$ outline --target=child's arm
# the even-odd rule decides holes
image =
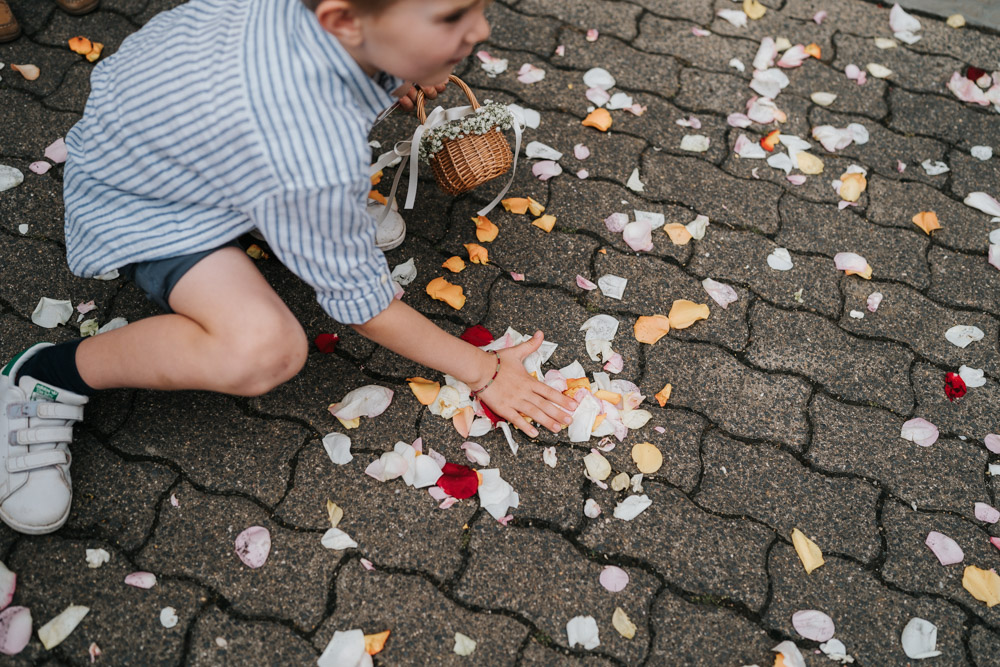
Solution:
[[[351,326],[365,337],[407,358],[450,375],[478,390],[489,382],[497,368],[496,357],[442,330],[417,311],[398,300],[393,300],[389,307],[364,324]],[[521,413],[554,432],[571,421],[568,411],[576,410],[576,402],[528,375],[522,364],[523,359],[537,349],[543,340],[539,331],[530,341],[499,352],[500,369],[494,382],[479,395],[498,416],[508,421],[531,437],[537,437],[538,431],[526,422]]]

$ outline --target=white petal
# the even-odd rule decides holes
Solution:
[[[614,339],[620,324],[619,320],[609,315],[601,314],[590,318],[581,325],[580,330],[586,332],[585,336],[585,340],[601,340],[610,341]]]
[[[777,62],[777,66],[783,68],[790,68],[799,67],[804,61],[810,57],[805,51],[805,45],[798,44],[785,51]]]
[[[971,192],[964,200],[965,204],[989,215],[996,216],[1000,216],[1000,203],[996,199],[984,192]]]
[[[846,129],[850,132],[853,140],[855,144],[860,145],[866,144],[870,138],[869,131],[861,123],[852,123],[847,125]],[[860,173],[866,173],[863,169]],[[850,169],[847,170],[850,174]]]
[[[73,307],[71,302],[67,300],[57,300],[46,297],[42,297],[36,306],[31,316],[32,322],[44,328],[54,328],[67,322],[73,313]]]
[[[984,336],[984,332],[977,327],[968,325],[957,325],[947,330],[945,334],[946,339],[953,344],[961,348],[965,348],[971,343],[981,340]]]
[[[873,313],[876,312],[879,306],[883,299],[883,296],[881,292],[872,292],[867,299],[866,305],[868,310]]]
[[[891,70],[882,65],[875,63],[867,63],[866,68],[871,75],[877,78],[886,78],[894,74]]]
[[[518,495],[509,484],[500,477],[500,471],[496,469],[484,469],[479,471],[483,478],[482,482],[477,491],[480,501],[480,505],[497,520],[505,516],[510,507],[516,508],[520,504]]]
[[[350,451],[351,441],[347,435],[340,433],[330,433],[325,436],[322,441],[323,446],[326,452],[333,463],[339,465],[344,465],[354,459]]]
[[[329,528],[321,538],[321,544],[326,548],[333,550],[344,550],[350,548],[355,548],[359,545],[346,533],[338,528]]]
[[[965,383],[968,388],[974,388],[984,386],[986,383],[983,370],[969,367],[965,365],[961,365],[959,369],[959,375]]]
[[[624,213],[615,212],[608,216],[605,220],[605,224],[609,231],[613,233],[620,233],[624,230],[625,226],[628,222],[628,216]]]
[[[632,409],[627,411],[623,414],[622,421],[629,429],[634,430],[641,428],[652,418],[652,414],[645,410]]]
[[[602,409],[599,401],[588,392],[584,392],[583,396],[578,399],[578,406],[572,416],[572,421],[567,430],[567,435],[571,442],[585,442],[590,439],[595,419]]]
[[[776,248],[767,258],[767,263],[773,270],[786,271],[790,270],[794,267],[790,254],[786,248]]]
[[[561,174],[563,170],[560,164],[551,160],[542,160],[532,164],[532,173],[540,180],[545,181],[553,177]]]
[[[1000,511],[988,504],[980,502],[976,502],[974,507],[976,518],[981,521],[992,524],[997,523],[1000,519]]]
[[[584,508],[584,514],[589,518],[597,518],[601,513],[601,509],[598,503],[593,498],[588,498],[585,503]]]
[[[744,128],[749,127],[753,122],[746,114],[738,113],[734,113],[727,116],[727,124],[733,127]]]
[[[378,416],[388,408],[393,396],[393,390],[375,385],[366,385],[349,392],[340,402],[330,406],[330,412],[335,416],[346,421],[352,420],[361,416],[372,417]]]
[[[970,154],[977,159],[984,161],[991,159],[993,156],[993,150],[990,146],[978,145],[972,147],[970,150]]]
[[[606,297],[621,300],[628,281],[624,278],[615,275],[607,274],[598,278],[597,284],[601,291]]]
[[[890,11],[889,20],[890,29],[894,32],[907,31],[914,32],[920,30],[922,26],[917,18],[909,14],[896,3]]]
[[[528,63],[523,64],[518,72],[518,79],[521,83],[530,84],[540,81],[545,78],[545,70]]]
[[[23,173],[15,167],[4,165],[0,165],[0,192],[10,189],[19,185],[23,182],[24,178]]]
[[[854,134],[847,128],[841,129],[828,125],[813,127],[812,133],[812,137],[821,143],[827,152],[832,152],[848,147],[854,140]]]
[[[801,610],[794,613],[791,620],[794,628],[802,637],[820,642],[825,642],[833,637],[835,630],[834,621],[826,614],[816,610]]]
[[[538,128],[540,124],[540,113],[535,110],[525,108],[515,104],[509,104],[508,108],[521,125],[534,129]]]
[[[583,77],[584,83],[590,88],[598,88],[607,90],[615,86],[616,82],[613,76],[606,70],[602,68],[592,68],[585,73]]]
[[[741,133],[736,141],[734,145],[734,152],[742,158],[747,159],[766,159],[767,153],[759,143],[751,140]]]
[[[490,455],[482,446],[475,442],[467,441],[461,445],[461,449],[464,450],[469,461],[483,467],[490,465]]]
[[[567,623],[566,630],[570,649],[579,644],[586,650],[592,650],[600,645],[598,627],[595,619],[591,616],[576,616]]]
[[[574,156],[579,160],[585,160],[592,154],[588,147],[581,143],[574,145]]]
[[[901,644],[906,655],[912,659],[924,659],[938,656],[942,653],[936,650],[936,643],[937,627],[932,623],[924,619],[915,617],[910,620],[904,628],[901,635]]]
[[[137,588],[146,589],[152,588],[156,583],[156,577],[153,573],[141,571],[131,573],[125,577],[124,582],[126,584]]]
[[[543,462],[551,468],[555,468],[557,464],[557,459],[556,450],[554,446],[550,446],[543,450]]]
[[[921,162],[921,166],[929,176],[939,175],[951,171],[947,164],[941,161],[931,161],[929,158]]]
[[[704,152],[708,150],[710,145],[710,140],[707,136],[701,135],[685,135],[682,139],[680,146],[681,150],[693,152]]]
[[[364,632],[360,629],[345,631],[336,631],[317,662],[318,667],[359,667],[363,662],[364,658],[368,657],[365,649]]]
[[[915,418],[909,420],[902,425],[900,437],[925,447],[933,445],[937,440],[939,436],[939,430],[935,425],[922,418]]]
[[[845,252],[835,254],[834,260],[836,269],[844,271],[854,271],[859,273],[863,273],[867,270],[868,264],[865,258],[854,253]]]
[[[634,102],[632,97],[625,93],[620,92],[612,95],[607,104],[606,108],[610,110],[616,110],[625,109],[633,106]]]
[[[702,240],[710,223],[708,216],[698,214],[694,220],[686,224],[685,227],[694,240]]]
[[[235,540],[235,551],[240,560],[247,566],[251,568],[258,568],[264,565],[271,547],[271,540],[269,532],[266,528],[259,526],[251,526],[240,533]]]
[[[765,70],[772,66],[777,55],[777,49],[773,39],[769,37],[765,37],[761,42],[753,62],[753,68],[756,70]]]
[[[653,502],[645,495],[633,495],[626,498],[616,506],[613,514],[616,518],[628,521],[632,520],[650,506]]]
[[[455,632],[455,645],[453,650],[457,655],[465,657],[470,655],[475,651],[477,644],[473,639],[459,632]]]
[[[38,629],[37,633],[39,638],[46,650],[50,650],[62,642],[76,627],[89,612],[89,608],[85,606],[69,605],[65,610]]]
[[[730,304],[738,300],[738,295],[734,288],[728,285],[716,281],[710,278],[706,278],[702,282],[703,287],[712,299],[720,306],[724,309]]]
[[[786,153],[774,153],[767,158],[766,163],[773,168],[782,170],[788,175],[793,168],[795,168],[791,159]]]
[[[989,244],[988,257],[988,263],[995,268],[1000,269],[1000,244],[996,243]]]
[[[97,333],[102,334],[125,326],[129,323],[125,318],[121,317],[114,318],[98,329]]]
[[[638,192],[642,192],[644,189],[644,185],[640,180],[638,167],[635,167],[626,184],[629,189]]]
[[[665,222],[665,217],[663,213],[645,211],[633,210],[635,221],[649,222],[652,231],[664,226]]]
[[[735,27],[739,28],[747,26],[748,18],[746,13],[740,10],[728,9],[721,9],[716,12],[719,17],[725,20]]]
[[[740,72],[745,72],[745,66],[742,61],[737,58],[733,58],[729,61],[728,65],[733,68]]]
[[[442,475],[441,466],[432,457],[423,455],[415,458],[414,473],[412,484],[413,488],[424,488],[434,485]]]
[[[635,251],[649,251],[653,249],[651,233],[651,224],[647,221],[635,221],[627,224],[623,231],[623,239],[630,248]]]
[[[161,625],[165,628],[169,629],[175,627],[179,621],[176,611],[173,607],[168,606],[161,609],[160,615],[159,617]]]
[[[417,272],[414,258],[410,258],[409,260],[394,267],[391,274],[391,278],[401,286],[405,286],[411,283],[417,276]]]
[[[536,141],[531,141],[525,148],[525,153],[528,158],[539,158],[549,160],[559,160],[564,155],[555,149],[543,143]]]
[[[814,92],[810,97],[813,102],[821,106],[830,106],[836,99],[838,95],[828,92]]]
[[[95,569],[99,567],[110,560],[110,554],[104,549],[99,548],[97,549],[86,549],[86,560],[89,568]]]
[[[789,79],[779,68],[771,68],[764,70],[755,70],[753,77],[750,84],[751,89],[764,97],[774,99],[789,83]]]
[[[786,667],[806,667],[803,656],[798,648],[793,642],[786,640],[773,647],[772,651],[782,655]]]

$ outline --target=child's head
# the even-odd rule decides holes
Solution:
[[[322,27],[337,38],[349,53],[369,73],[381,70],[411,82],[427,86],[444,82],[457,64],[471,53],[474,45],[488,37],[489,27],[483,12],[490,0],[303,0],[315,13]]]

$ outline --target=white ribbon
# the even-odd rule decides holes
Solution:
[[[428,131],[453,120],[458,120],[475,112],[470,105],[445,109],[438,106],[428,115],[426,121],[416,128],[411,140],[398,142],[391,151],[382,154],[369,170],[372,176],[396,160],[409,157],[410,174],[407,194],[404,209],[412,209],[415,201],[418,178],[419,149],[414,150],[414,146],[419,147],[424,134]],[[511,176],[507,184],[491,203],[476,213],[480,216],[485,216],[501,201],[513,183],[521,141],[522,131],[521,122],[517,115],[512,112],[515,137],[514,161],[511,170]],[[400,165],[395,175],[385,208],[379,217],[378,222],[382,221],[387,215],[395,196],[405,165]]]

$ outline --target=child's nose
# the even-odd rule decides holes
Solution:
[[[472,44],[478,43],[486,40],[490,34],[490,26],[484,14],[480,13],[477,20],[470,31],[467,37],[468,41]]]

